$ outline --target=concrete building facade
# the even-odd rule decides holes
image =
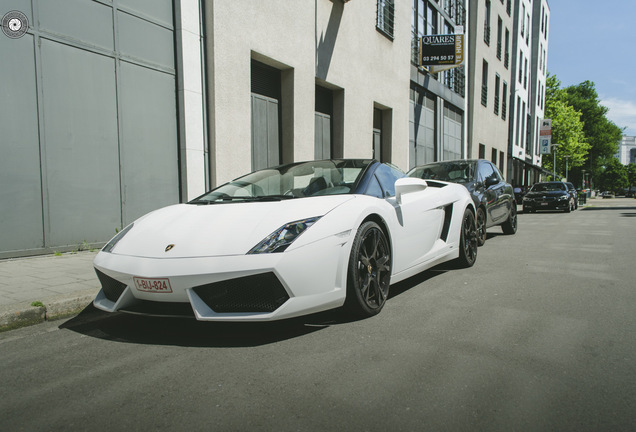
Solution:
[[[410,6],[404,2],[383,1],[300,0],[292,3],[282,0],[255,2],[248,0],[221,1],[207,0],[206,5],[206,29],[208,36],[206,49],[207,97],[210,151],[210,185],[214,186],[251,170],[292,161],[333,157],[362,157],[391,162],[403,168],[408,167],[408,119],[410,36]]]
[[[621,164],[626,165],[636,163],[636,136],[628,136],[624,135],[621,140],[618,152],[616,156],[619,160]]]
[[[466,4],[464,0],[412,0],[412,17],[411,24],[412,50],[410,78],[409,135],[408,168],[440,160],[448,160],[464,158],[467,154],[466,143],[466,65],[440,72],[433,73],[431,68],[420,67],[419,41],[423,35],[450,34],[464,34],[466,27]],[[464,57],[468,54],[465,47]]]
[[[549,8],[547,0],[515,0],[515,13],[513,37],[512,77],[511,112],[509,135],[509,147],[510,163],[508,173],[509,180],[516,185],[528,186],[540,180],[543,173],[539,151],[539,134],[540,122],[544,118],[549,24]]]
[[[509,126],[512,121],[513,110],[509,103],[513,98],[513,64],[514,56],[512,52],[515,48],[514,31],[515,27],[514,12],[511,1],[491,0],[481,0],[470,5],[469,44],[469,68],[471,72],[469,76],[468,157],[473,158],[481,158],[491,160],[505,176],[508,165],[508,154]]]

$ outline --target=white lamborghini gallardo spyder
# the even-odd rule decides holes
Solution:
[[[381,311],[388,297],[390,283],[398,282],[443,262],[455,259],[461,266],[472,266],[478,253],[474,203],[464,186],[451,183],[406,177],[397,168],[372,160],[343,159],[294,163],[257,171],[231,181],[187,203],[174,205],[151,212],[122,229],[95,257],[94,266],[102,287],[93,303],[97,308],[110,312],[121,311],[158,316],[193,316],[198,320],[221,321],[263,321],[283,319],[343,306],[355,317],[369,317]]]

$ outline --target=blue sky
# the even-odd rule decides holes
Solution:
[[[621,128],[627,127],[623,134],[636,136],[636,0],[548,0],[551,12],[548,59],[548,71],[559,79],[564,87],[578,84],[586,80],[593,81],[602,104],[610,109],[606,116]]]

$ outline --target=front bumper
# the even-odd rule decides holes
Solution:
[[[126,256],[102,252],[95,257],[94,266],[103,287],[94,301],[95,307],[108,312],[121,311],[148,315],[169,316],[194,316],[197,320],[218,321],[267,321],[288,318],[340,307],[345,301],[347,264],[351,246],[350,236],[333,236],[300,248],[279,253],[214,257],[174,258],[161,259]],[[139,280],[164,284],[157,289],[150,289]]]
[[[525,199],[523,201],[523,206],[524,210],[532,210],[536,211],[545,210],[566,210],[570,204],[570,200],[564,200],[552,199],[548,198],[546,199],[535,199],[531,200]]]

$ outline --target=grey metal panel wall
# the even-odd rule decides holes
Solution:
[[[128,63],[123,63],[120,70],[121,94],[121,124],[123,139],[121,146],[121,156],[123,219],[127,222],[132,221],[150,210],[174,203],[178,193],[177,149],[176,102],[174,95],[174,76]]]
[[[61,245],[83,241],[92,242],[107,239],[120,224],[118,135],[117,128],[117,108],[115,88],[115,63],[113,59],[59,43],[43,39],[41,47],[44,128],[42,136],[42,143],[46,150],[45,163],[46,198],[48,203],[48,220],[44,220],[48,234],[47,245]]]
[[[0,98],[14,102],[0,105],[0,257],[67,249],[85,242],[105,242],[121,227],[140,215],[156,208],[179,200],[177,115],[172,0],[114,0],[110,2],[82,0],[31,1],[25,0],[2,1],[0,16],[10,10],[21,10],[29,19],[30,31],[20,39],[10,39],[0,33],[0,52],[9,59],[0,69]]]
[[[33,55],[33,35],[27,34],[19,39],[9,39],[0,32],[0,51],[4,60],[0,68],[0,114],[0,250],[33,249],[44,247],[44,238],[42,220],[42,204],[38,126],[35,62]]]

